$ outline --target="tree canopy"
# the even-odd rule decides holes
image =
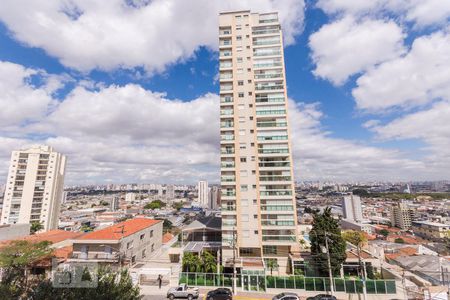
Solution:
[[[342,233],[342,235],[343,239],[348,242],[356,246],[357,246],[361,247],[363,244],[367,242],[367,237],[365,233],[360,231],[348,230],[347,230]]]
[[[323,212],[314,214],[312,228],[309,234],[311,242],[311,253],[315,264],[322,275],[328,274],[327,254],[322,252],[322,247],[325,247],[325,238],[328,238],[328,243],[331,267],[333,274],[338,274],[346,257],[346,244],[341,234],[341,229],[337,220],[334,219],[331,213],[331,208],[327,207]]]
[[[148,203],[144,206],[144,209],[161,209],[161,208],[166,206],[166,203],[165,203],[160,200],[153,200],[152,202]]]

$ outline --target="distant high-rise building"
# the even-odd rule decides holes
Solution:
[[[392,205],[390,213],[391,225],[402,229],[407,229],[411,228],[412,224],[412,221],[414,221],[416,217],[415,211],[407,206],[407,204],[403,202],[400,202],[396,205]]]
[[[197,188],[198,190],[198,203],[203,207],[208,207],[209,200],[208,197],[208,182],[206,181],[199,181],[198,184]]]
[[[277,13],[258,14],[247,11],[221,13],[219,19],[219,66],[220,96],[221,170],[222,232],[223,255],[226,261],[232,258],[235,246],[237,259],[276,261],[282,274],[287,272],[291,265],[289,255],[298,245],[296,206],[287,110],[288,99],[286,89],[282,33]]]
[[[215,186],[212,186],[209,190],[209,207],[212,209],[217,209],[219,204],[220,198],[220,193],[219,195],[220,190],[219,187]]]
[[[128,193],[126,193],[125,197],[125,201],[128,202],[134,202],[136,199],[136,194],[132,192]]]
[[[41,223],[45,231],[57,228],[63,192],[66,161],[66,157],[60,153],[56,152],[50,146],[33,146],[31,148],[12,152],[11,161],[6,186],[3,209],[1,217],[1,224],[16,224],[29,223],[37,221]]]
[[[169,201],[170,200],[175,198],[175,189],[174,185],[167,185],[166,188],[166,197]]]
[[[352,220],[358,222],[362,221],[363,219],[361,203],[360,197],[356,195],[350,194],[352,195],[345,195],[342,202],[343,215],[345,219]]]
[[[112,195],[110,206],[110,210],[113,211],[113,212],[118,210],[119,208],[119,197],[114,195],[113,197]]]
[[[157,196],[161,198],[162,196],[163,198],[163,189],[162,185],[157,184],[159,185],[156,186],[157,192]]]

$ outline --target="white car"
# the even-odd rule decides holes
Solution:
[[[167,294],[167,298],[168,298],[172,300],[176,298],[188,299],[189,300],[197,299],[199,296],[199,289],[197,288],[191,288],[186,285],[187,284],[182,284],[177,287],[173,287],[168,290]]]
[[[272,298],[272,300],[300,300],[299,296],[297,294],[289,292],[285,292],[277,295]]]

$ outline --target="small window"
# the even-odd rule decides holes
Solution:
[[[247,159],[246,161],[246,157],[241,157],[240,160],[241,163],[246,163]]]
[[[153,230],[151,230],[150,233],[150,238],[153,237]]]
[[[258,235],[258,230],[255,230],[254,233],[256,235]]]
[[[240,143],[240,149],[242,150],[246,149],[246,144],[244,143]]]
[[[238,57],[237,60],[238,63],[242,63],[243,62],[243,58],[242,57]]]
[[[248,185],[241,185],[240,188],[241,186],[241,191],[245,191],[243,192],[248,191]]]
[[[238,86],[243,86],[244,84],[245,83],[241,80],[239,81],[238,82]]]
[[[241,98],[245,97],[244,96],[244,93],[238,93],[238,97]]]
[[[140,236],[140,240],[143,240],[145,236],[145,234],[141,234]]]
[[[241,129],[240,131],[239,129],[239,134],[240,136],[244,136],[245,134],[245,129]]]
[[[242,39],[242,36],[236,36],[236,40],[239,41],[243,40]],[[238,48],[239,48],[239,47],[238,46]]]

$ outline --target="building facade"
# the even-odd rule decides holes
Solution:
[[[73,253],[71,261],[93,261],[101,263],[116,264],[121,265],[128,264],[132,265],[139,261],[144,261],[152,256],[162,245],[162,240],[163,222],[159,220],[155,220],[142,218],[137,218],[125,221],[103,229],[88,233],[73,241]]]
[[[209,205],[209,196],[208,198],[209,193],[208,182],[206,181],[199,181],[198,184],[197,188],[198,192],[198,203],[203,207],[208,207]]]
[[[393,227],[397,227],[403,229],[407,229],[411,228],[412,224],[412,221],[416,220],[415,219],[416,215],[414,210],[408,207],[406,203],[401,202],[396,205],[392,205],[390,213],[391,224]]]
[[[351,194],[349,195],[345,195],[342,202],[342,206],[343,214],[344,218],[353,221],[360,222],[364,219],[363,218],[362,210],[360,197],[356,195]]]
[[[213,210],[218,208],[219,203],[220,199],[220,191],[219,187],[215,186],[212,186],[209,190],[209,208],[213,209]]]
[[[166,188],[166,199],[169,200],[175,199],[175,189],[174,185],[167,185]]]
[[[63,194],[66,160],[66,156],[54,151],[50,146],[33,146],[31,148],[12,152],[11,161],[7,179],[4,201],[4,205],[1,218],[1,224],[17,224],[36,222],[41,222],[45,231],[57,228],[61,202]]]
[[[220,103],[221,164],[221,194],[223,253],[225,260],[234,254],[242,260],[246,258],[263,261],[277,260],[281,274],[289,267],[288,258],[291,251],[298,243],[296,207],[287,111],[287,104],[282,33],[277,13],[258,14],[247,11],[221,13],[219,17]]]
[[[450,238],[450,224],[446,224],[433,222],[423,221],[412,221],[412,230],[414,234],[425,239],[438,242],[443,242],[445,239]]]

